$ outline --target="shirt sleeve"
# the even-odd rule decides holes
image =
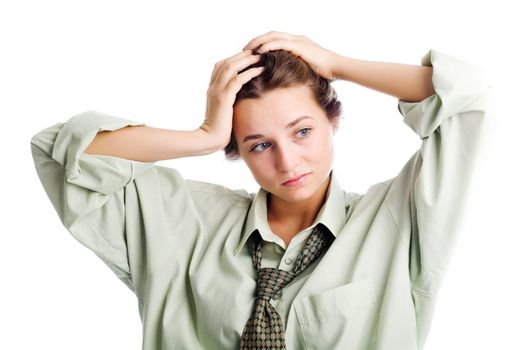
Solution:
[[[69,119],[64,123],[57,123],[35,134],[31,140],[31,150],[36,170],[40,180],[62,223],[77,240],[97,254],[128,287],[134,291],[127,244],[125,215],[127,206],[124,187],[144,174],[153,167],[154,163],[129,160],[110,156],[85,154],[84,151],[98,132],[104,130],[113,131],[127,126],[144,125],[144,123],[116,117],[94,111],[87,111]]]
[[[422,59],[422,65],[433,67],[432,82],[436,93],[419,102],[398,101],[398,109],[404,121],[422,140],[420,149],[412,156],[392,182],[387,203],[408,252],[408,269],[413,301],[416,313],[417,334],[422,343],[428,334],[438,293],[451,257],[460,226],[468,193],[480,155],[481,145],[485,139],[487,120],[492,114],[490,87],[483,72],[475,65],[431,49]]]
[[[404,242],[409,246],[409,270],[413,293],[418,293],[426,298],[432,298],[437,294],[449,262],[462,217],[465,201],[476,167],[485,133],[486,120],[489,115],[490,88],[484,73],[479,67],[435,50],[431,50],[422,58],[422,65],[433,67],[432,82],[436,93],[419,102],[398,101],[398,109],[405,123],[422,139],[421,147],[405,165],[392,184],[395,194],[389,204],[389,209],[393,214]]]

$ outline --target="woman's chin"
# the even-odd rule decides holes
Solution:
[[[292,188],[281,186],[278,191],[274,192],[274,195],[278,196],[280,199],[290,203],[294,203],[303,201],[311,198],[313,194],[311,190],[307,187],[296,188]]]

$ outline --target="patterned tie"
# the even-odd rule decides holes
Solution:
[[[298,258],[294,271],[290,272],[274,268],[261,268],[261,257],[262,259],[261,247],[262,239],[259,232],[255,230],[252,236],[252,254],[253,264],[256,270],[256,296],[254,309],[244,328],[241,338],[240,345],[240,350],[249,350],[254,349],[261,350],[286,349],[285,344],[285,332],[282,321],[279,314],[269,302],[270,298],[275,299],[279,291],[291,281],[313,261],[326,249],[330,246],[334,239],[327,228],[322,224],[318,224],[314,228]]]

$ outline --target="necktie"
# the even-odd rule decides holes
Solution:
[[[274,268],[261,268],[261,247],[262,239],[257,229],[252,236],[252,256],[253,264],[256,270],[256,293],[255,306],[252,313],[245,326],[241,336],[240,347],[241,350],[249,350],[254,349],[261,350],[286,349],[285,344],[285,332],[281,318],[273,306],[269,303],[270,298],[275,299],[279,291],[291,281],[313,261],[326,249],[330,246],[334,238],[323,224],[319,224],[315,226],[298,258],[294,271],[290,272]]]

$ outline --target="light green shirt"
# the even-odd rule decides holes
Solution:
[[[229,189],[221,185],[186,179],[175,169],[156,164],[83,153],[98,131],[147,124],[92,111],[88,111],[46,128],[31,138],[31,150],[38,175],[48,196],[66,229],[81,243],[96,253],[136,295],[143,327],[143,349],[234,349],[239,347],[240,336],[254,306],[255,276],[250,249],[250,234],[257,228],[263,237],[262,266],[291,271],[307,237],[318,222],[326,225],[336,239],[323,257],[315,261],[282,290],[280,297],[270,301],[284,320],[287,349],[364,349],[399,350],[422,349],[429,330],[438,292],[448,265],[462,212],[462,205],[472,177],[488,106],[489,87],[475,66],[431,49],[422,59],[422,65],[433,66],[432,82],[437,93],[419,102],[399,101],[398,108],[405,122],[422,140],[421,147],[407,162],[396,177],[373,185],[363,194],[348,192],[340,188],[336,171],[332,170],[328,197],[313,224],[296,235],[287,246],[267,225],[266,191],[261,188],[257,193]]]

